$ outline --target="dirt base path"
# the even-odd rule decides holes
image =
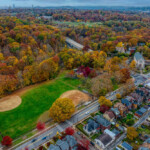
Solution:
[[[86,94],[78,90],[72,90],[68,91],[64,93],[59,97],[64,98],[68,98],[73,100],[73,102],[75,105],[76,106],[83,102],[86,102],[90,100],[90,97]]]
[[[18,96],[8,96],[3,98],[2,98],[0,102],[0,112],[3,112],[11,110],[17,107],[21,104],[22,101],[20,97]]]

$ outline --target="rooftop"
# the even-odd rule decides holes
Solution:
[[[94,118],[96,122],[97,122],[103,126],[107,127],[111,125],[112,124],[101,115],[96,115]]]
[[[134,56],[136,60],[144,60],[143,56],[138,52],[136,52]]]
[[[132,150],[133,148],[131,145],[126,142],[124,142],[122,143],[122,147],[123,147],[127,150]]]
[[[107,134],[103,134],[101,135],[96,139],[98,139],[104,144],[102,145],[106,145],[112,141],[112,138]]]

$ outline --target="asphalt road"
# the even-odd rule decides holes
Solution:
[[[95,101],[80,112],[75,114],[68,120],[67,120],[63,123],[57,124],[57,126],[45,132],[39,136],[38,136],[34,139],[32,139],[27,142],[16,148],[16,150],[23,150],[26,146],[30,150],[37,147],[48,140],[55,136],[57,132],[61,132],[65,130],[68,127],[73,125],[74,124],[75,124],[88,116],[92,113],[98,110],[99,105],[98,101]],[[137,74],[139,75],[133,75],[132,77],[136,78],[135,79],[135,85],[138,85],[146,81],[147,79],[148,78],[141,76],[143,75]],[[111,92],[107,98],[111,100],[114,100],[116,98],[116,94],[118,90]]]
[[[47,131],[34,139],[31,140],[27,142],[16,148],[16,150],[20,150],[26,148],[24,147],[28,147],[29,150],[33,149],[33,148],[37,147],[48,140],[49,139],[50,139],[56,135],[58,133],[56,132],[61,132],[65,130],[66,128],[71,126],[76,123],[85,118],[90,114],[98,110],[99,103],[98,102],[94,102],[94,104],[88,107],[84,110],[83,111],[78,113],[74,115],[68,120],[67,120],[63,123],[58,124],[57,126]]]

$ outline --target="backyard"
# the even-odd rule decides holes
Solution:
[[[54,101],[63,93],[69,90],[77,89],[78,85],[82,82],[78,79],[74,79],[74,80],[67,78],[63,77],[66,75],[62,72],[56,79],[49,81],[42,85],[35,87],[27,92],[21,96],[22,100],[22,102],[20,106],[12,110],[0,113],[0,131],[4,136],[7,135],[12,136],[10,137],[15,138],[26,133],[34,128],[35,128],[38,119],[41,114],[48,110]]]

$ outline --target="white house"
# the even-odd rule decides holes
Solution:
[[[107,129],[106,130],[105,128],[104,133],[107,134],[114,140],[116,135],[111,131]]]
[[[145,61],[142,55],[138,52],[136,52],[134,56],[134,59],[136,63],[136,67],[139,69],[144,69],[145,67]]]

